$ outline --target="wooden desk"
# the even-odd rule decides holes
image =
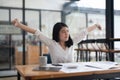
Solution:
[[[120,77],[120,67],[113,69],[106,70],[92,71],[84,72],[70,73],[66,73],[59,71],[60,72],[55,72],[41,71],[32,71],[33,67],[38,66],[36,65],[23,65],[19,66],[16,66],[16,68],[18,72],[18,80],[20,80],[20,76],[21,76],[26,80],[32,80],[37,79],[42,80],[40,79],[45,80],[86,80],[99,79],[112,78],[116,77]]]

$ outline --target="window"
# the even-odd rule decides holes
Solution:
[[[119,3],[120,1],[118,0],[114,0],[114,38],[120,38],[120,30],[119,32],[120,28],[120,21],[119,23],[120,19],[120,7]],[[120,41],[115,41],[114,44],[114,48],[120,50]],[[119,62],[120,64],[120,53],[116,53],[118,54],[115,54],[115,61]]]

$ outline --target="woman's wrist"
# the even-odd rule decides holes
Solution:
[[[98,24],[94,24],[97,29],[99,26]]]
[[[22,28],[20,27],[24,25],[23,24],[19,22],[17,23],[17,27]]]
[[[97,29],[101,30],[102,29],[100,25],[98,24],[94,24]]]

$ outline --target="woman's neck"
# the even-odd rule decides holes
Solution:
[[[60,45],[65,51],[66,47],[65,42],[59,42]]]

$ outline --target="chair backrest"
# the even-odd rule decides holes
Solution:
[[[43,56],[47,56],[47,63],[52,63],[51,58],[49,53],[45,54],[43,54]]]

